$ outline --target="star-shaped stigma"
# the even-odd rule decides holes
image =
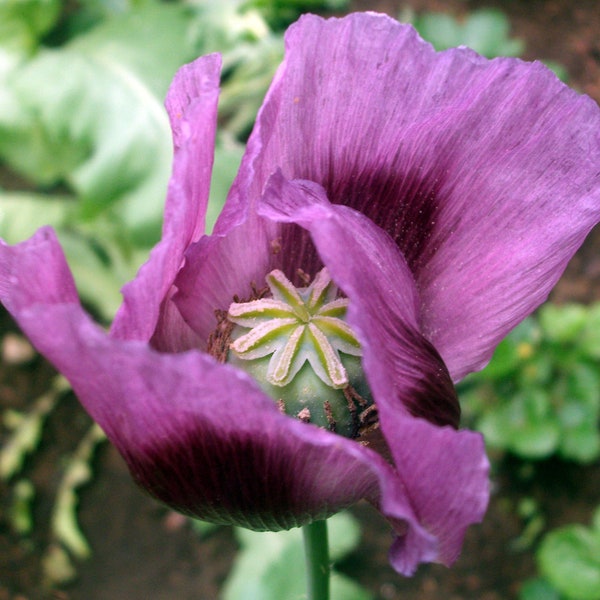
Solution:
[[[242,303],[231,303],[227,317],[232,323],[251,330],[233,341],[229,348],[239,359],[250,360],[261,358],[272,354],[267,371],[267,381],[273,385],[284,387],[294,378],[306,361],[325,384],[336,389],[345,388],[349,383],[348,375],[338,352],[356,356],[362,355],[360,345],[352,329],[344,320],[348,305],[348,299],[337,297],[338,289],[329,276],[328,270],[323,268],[308,287],[296,288],[279,269],[267,274],[266,281],[273,297]]]

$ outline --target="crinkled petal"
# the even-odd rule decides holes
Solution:
[[[247,221],[234,227],[230,231],[203,237],[200,241],[189,248],[186,254],[186,263],[179,273],[175,282],[178,291],[173,298],[174,303],[186,322],[196,333],[200,341],[199,347],[204,349],[206,341],[216,325],[215,310],[227,310],[236,297],[243,301],[251,298],[253,293],[252,285],[263,287],[266,273],[269,272],[273,250],[271,244],[277,237],[272,225],[253,215]]]
[[[355,442],[285,416],[249,376],[232,367],[219,364],[198,350],[176,354],[160,354],[141,341],[111,338],[88,318],[80,306],[64,259],[52,233],[46,229],[15,248],[0,244],[0,298],[37,348],[68,378],[81,401],[123,455],[135,480],[151,494],[168,505],[190,515],[219,522],[233,523],[259,530],[288,528],[323,518],[365,497],[377,505],[383,497],[386,515],[409,542],[396,567],[406,574],[413,572],[419,562],[433,560],[437,554],[437,541],[419,522],[404,485],[393,468],[377,454]],[[46,269],[24,269],[42,263]]]
[[[38,302],[52,304],[57,302],[66,303],[79,303],[79,299],[72,275],[68,267],[64,254],[53,230],[49,227],[43,227],[26,243],[26,251],[21,250],[22,246],[10,246],[0,239],[0,299],[8,311],[13,313],[21,307]]]
[[[457,558],[467,525],[482,520],[488,500],[488,465],[481,436],[467,431],[460,432],[409,416],[406,407],[413,414],[424,416],[433,422],[453,422],[456,400],[449,374],[435,350],[417,330],[416,295],[412,275],[399,251],[388,235],[362,214],[346,207],[328,204],[323,189],[309,182],[289,182],[279,173],[272,177],[259,210],[263,216],[285,222],[292,221],[308,229],[320,255],[336,283],[349,298],[348,319],[355,330],[363,349],[363,366],[378,409],[381,428],[397,469],[421,523],[439,540],[438,560],[448,564]],[[406,540],[400,540],[393,546],[392,559],[397,568],[412,550]],[[381,504],[385,513],[385,496]]]
[[[454,388],[444,364],[434,348],[419,332],[418,296],[412,274],[391,238],[362,214],[346,207],[330,205],[321,187],[309,182],[288,182],[279,171],[271,179],[264,196],[264,205],[258,209],[261,214],[274,220],[295,222],[309,231],[323,261],[328,268],[335,282],[350,299],[348,316],[364,349],[365,339],[378,348],[378,360],[373,362],[377,371],[369,374],[370,386],[374,376],[381,377],[384,401],[401,413],[422,416],[435,423],[458,425],[460,411]],[[352,276],[360,277],[360,283],[353,281]],[[360,301],[356,301],[355,294],[359,295]]]
[[[421,299],[423,331],[442,355],[454,379],[485,364],[498,341],[544,299],[588,231],[600,219],[600,112],[593,100],[575,94],[541,64],[530,64],[514,59],[487,60],[464,47],[437,53],[409,27],[385,16],[363,13],[326,21],[309,15],[290,28],[286,38],[287,54],[260,113],[225,214],[238,210],[239,206],[257,201],[270,175],[279,167],[287,178],[310,180],[323,186],[331,202],[357,208],[390,234],[404,255],[415,277]]]
[[[136,278],[123,288],[124,302],[114,320],[111,331],[115,338],[149,340],[153,335],[157,336],[157,346],[167,346],[171,337],[188,340],[194,335],[176,313],[167,299],[176,274],[181,266],[186,248],[204,233],[205,219],[213,161],[221,61],[220,56],[214,54],[202,57],[178,71],[168,93],[166,104],[170,117],[175,147],[173,171],[169,186],[161,241],[153,250],[148,261],[140,270]],[[168,328],[167,334],[162,333]]]

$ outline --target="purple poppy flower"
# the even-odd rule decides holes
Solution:
[[[488,500],[488,466],[480,435],[457,429],[460,411],[452,382],[483,366],[506,333],[543,301],[600,214],[600,112],[594,102],[571,91],[542,66],[505,58],[489,61],[464,48],[437,53],[410,28],[380,14],[354,14],[340,20],[304,16],[286,35],[287,53],[261,109],[237,177],[212,235],[203,235],[214,142],[220,59],[212,54],[180,69],[166,98],[174,135],[175,158],[166,207],[163,237],[134,281],[124,287],[124,302],[108,335],[83,312],[59,244],[48,228],[16,247],[0,246],[0,298],[33,342],[68,378],[83,404],[123,455],[135,480],[152,495],[185,514],[260,530],[279,530],[324,518],[367,497],[395,527],[390,559],[396,570],[409,575],[424,560],[449,564],[457,558],[466,527],[482,518]],[[309,364],[343,396],[350,387],[350,358],[360,367],[356,384],[365,388],[347,401],[353,421],[346,437],[310,423],[310,411],[289,417],[264,389],[287,382]],[[260,359],[271,384],[252,379],[245,366]],[[335,425],[337,417],[323,405],[326,424]],[[217,359],[232,355],[233,343],[239,356],[231,365]],[[283,345],[268,347],[270,336],[284,339]]]

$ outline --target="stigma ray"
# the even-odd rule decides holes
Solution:
[[[268,382],[276,386],[286,386],[307,360],[313,370],[325,384],[335,389],[342,389],[349,384],[348,375],[340,357],[339,352],[356,356],[361,356],[360,345],[350,325],[344,320],[348,305],[348,299],[337,297],[338,291],[329,274],[325,267],[315,277],[310,285],[304,288],[296,288],[280,270],[273,270],[265,279],[273,297],[254,300],[246,303],[231,303],[227,317],[232,323],[251,330],[232,341],[230,348],[241,360],[250,360],[272,354],[267,373]]]

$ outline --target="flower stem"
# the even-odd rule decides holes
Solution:
[[[316,521],[302,528],[303,532],[307,576],[308,600],[329,600],[329,583],[330,569],[328,547],[327,523],[324,519],[323,521]]]

